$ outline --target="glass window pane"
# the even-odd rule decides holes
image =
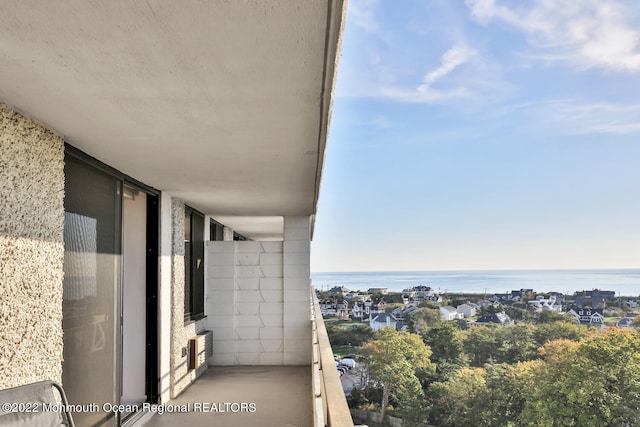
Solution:
[[[65,168],[65,215],[64,238],[65,252],[64,261],[63,310],[64,347],[63,384],[71,404],[116,403],[116,323],[119,316],[116,303],[120,277],[120,210],[119,181],[67,156]],[[97,412],[72,414],[78,425],[112,425],[115,421],[113,415]]]

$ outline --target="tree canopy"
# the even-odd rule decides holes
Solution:
[[[366,347],[370,354],[370,362],[369,369],[371,378],[382,385],[383,393],[381,404],[383,417],[389,402],[390,393],[397,394],[401,401],[418,403],[424,399],[419,376],[430,373],[435,369],[430,359],[431,351],[418,335],[405,332],[400,332],[390,328],[383,328],[377,332],[374,338]]]
[[[559,339],[547,342],[539,351],[539,359],[524,362],[508,363],[489,363],[481,367],[460,369],[444,381],[431,384],[427,395],[434,399],[430,422],[440,426],[472,425],[477,426],[528,426],[532,427],[589,426],[597,427],[614,426],[640,426],[640,420],[637,411],[640,406],[640,333],[612,328],[602,332],[588,332],[578,341]]]

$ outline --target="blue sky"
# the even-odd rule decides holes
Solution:
[[[312,271],[366,271],[583,268],[640,268],[640,6],[636,0],[527,1],[487,0],[452,1],[448,0],[350,0],[337,81],[330,134],[312,250]]]

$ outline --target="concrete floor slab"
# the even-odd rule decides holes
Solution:
[[[309,427],[313,426],[311,370],[310,366],[243,366],[241,367],[210,367],[199,379],[177,398],[166,404],[174,407],[178,405],[189,410],[185,413],[171,413],[155,414],[143,427],[219,426],[224,427]]]

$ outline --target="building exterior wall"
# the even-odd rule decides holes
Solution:
[[[184,201],[172,197],[171,208],[171,233],[172,237],[171,250],[171,331],[170,348],[171,354],[170,358],[171,398],[176,397],[197,378],[198,372],[194,369],[188,370],[189,354],[183,355],[183,348],[188,347],[188,341],[198,333],[204,330],[206,325],[206,319],[185,323],[184,314],[185,268],[184,264],[185,206]]]
[[[0,389],[46,379],[61,382],[63,350],[62,327],[62,291],[64,251],[63,242],[64,207],[64,144],[63,139],[38,123],[23,116],[0,102]]]
[[[209,363],[223,365],[309,365],[311,358],[309,235],[309,218],[305,216],[284,218],[285,242],[224,241],[206,243],[207,282],[206,319],[185,323],[184,316],[184,202],[167,194],[162,194],[160,284],[160,390],[162,402],[177,396],[196,379],[197,371],[188,369],[188,356],[182,356],[190,338],[208,327],[214,331],[214,355]],[[63,343],[62,306],[64,251],[64,140],[47,128],[0,103],[0,389],[46,379],[62,382]],[[224,231],[231,238],[231,229]]]

